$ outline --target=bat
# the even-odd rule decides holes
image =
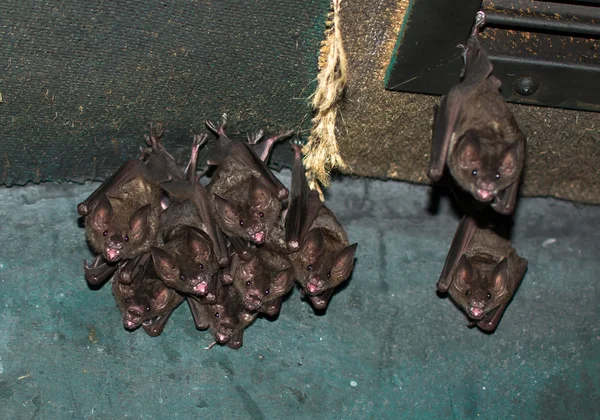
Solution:
[[[237,238],[256,244],[262,244],[266,241],[269,232],[276,223],[281,211],[281,201],[288,197],[289,192],[273,174],[262,160],[258,157],[249,144],[229,139],[225,132],[226,119],[218,127],[207,121],[206,126],[218,135],[217,144],[208,163],[214,165],[218,165],[207,188],[208,195],[214,204],[214,214],[220,229],[230,238]],[[232,245],[241,256],[245,250],[239,247],[244,242],[232,241]],[[269,146],[263,156],[268,157]],[[270,140],[267,144],[272,144],[276,140]]]
[[[231,286],[218,285],[218,296],[216,304],[201,304],[197,300],[188,298],[188,303],[194,319],[197,328],[201,330],[209,329],[214,336],[215,342],[208,347],[211,348],[216,344],[227,345],[228,347],[236,349],[242,346],[243,342],[243,332],[245,328],[253,322],[258,313],[251,313],[245,310],[242,304],[242,297],[236,288]]]
[[[295,280],[300,284],[303,294],[308,296],[315,308],[320,309],[326,308],[334,288],[344,281],[348,279],[353,269],[354,258],[358,244],[349,244],[346,232],[329,209],[321,203],[317,193],[309,190],[303,165],[300,147],[294,144],[295,157],[292,169],[292,200],[288,209],[285,222],[286,240],[289,248],[299,248],[296,252],[289,253],[289,257],[293,264]]]
[[[293,269],[290,261],[282,254],[276,252],[272,252],[264,248],[260,248],[253,259],[249,261],[241,261],[231,264],[236,266],[233,283],[242,297],[242,304],[249,312],[260,311],[268,309],[271,315],[277,314],[272,311],[279,308],[271,307],[271,302],[275,301],[289,292],[293,286]],[[240,258],[234,255],[233,259]]]
[[[78,205],[78,213],[85,215],[86,233],[89,244],[96,253],[102,253],[105,260],[110,264],[122,260],[131,259],[149,251],[151,246],[155,245],[162,206],[160,184],[183,178],[172,157],[164,149],[157,133],[153,132],[146,140],[151,144],[151,150],[142,152],[142,160],[132,160],[127,162],[84,201]]]
[[[112,280],[112,291],[117,304],[122,313],[124,327],[131,331],[141,327],[151,336],[157,336],[161,334],[171,314],[185,298],[173,290],[165,286],[153,269],[152,264],[147,263],[128,286],[118,281]]]
[[[439,181],[447,164],[451,174],[461,188],[469,192],[478,202],[491,203],[491,207],[500,214],[511,214],[514,210],[519,184],[520,176],[524,165],[526,140],[507,104],[498,92],[502,84],[492,73],[493,67],[478,41],[479,30],[485,23],[485,13],[478,12],[476,22],[469,38],[464,54],[465,61],[464,76],[461,82],[450,90],[447,96],[443,97],[435,116],[432,145],[428,173],[428,177],[433,181]]]
[[[214,302],[216,298],[216,291],[217,273],[220,267],[215,245],[218,239],[211,234],[216,227],[210,213],[208,200],[202,185],[198,184],[195,175],[198,148],[206,141],[206,136],[195,136],[192,148],[192,155],[186,171],[186,178],[187,182],[170,191],[169,199],[170,203],[168,208],[161,214],[161,223],[158,234],[158,240],[159,246],[152,246],[151,253],[155,268],[160,277],[167,286],[183,294],[196,296],[206,302]],[[225,250],[224,260],[228,263],[228,257]]]
[[[521,283],[527,268],[527,260],[521,258],[511,246],[508,240],[501,237],[492,230],[487,228],[480,228],[472,217],[465,216],[461,221],[453,239],[446,261],[437,285],[437,290],[441,293],[449,293],[451,298],[466,314],[470,321],[469,327],[477,325],[483,331],[492,332],[496,329],[501,318],[512,297]]]

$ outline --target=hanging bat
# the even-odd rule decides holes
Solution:
[[[521,172],[524,164],[526,140],[507,104],[498,92],[501,82],[492,73],[493,67],[478,41],[479,30],[485,23],[485,16],[483,12],[479,12],[464,53],[465,60],[464,79],[451,89],[447,96],[443,97],[435,117],[431,154],[427,177],[436,182],[442,177],[446,164],[459,186],[471,193],[478,202],[488,203],[497,212],[503,214],[511,214],[514,210]]]
[[[216,147],[207,163],[219,165],[206,189],[214,205],[214,211],[218,225],[229,238],[235,237],[256,244],[261,244],[266,241],[269,231],[275,225],[281,211],[281,201],[287,198],[289,192],[273,174],[262,160],[258,157],[249,144],[229,139],[225,132],[225,118],[223,122],[218,128],[210,122],[206,122],[207,127],[217,134],[218,138]],[[239,243],[231,242],[238,254],[243,255],[244,249],[239,249]],[[268,156],[268,147],[264,156]],[[266,143],[274,143],[274,140]]]
[[[292,200],[285,219],[286,241],[289,248],[298,248],[297,252],[290,253],[289,257],[293,264],[295,280],[300,284],[303,294],[307,295],[316,309],[325,309],[334,288],[350,277],[352,271],[357,244],[350,245],[345,231],[330,210],[321,203],[317,194],[308,190],[308,185],[303,165],[300,147],[294,143],[295,156],[292,171]],[[301,189],[297,193],[295,188]]]
[[[162,210],[160,185],[183,177],[172,157],[164,150],[158,134],[153,131],[147,140],[151,145],[151,151],[143,151],[141,160],[131,160],[127,162],[84,201],[78,205],[78,210],[81,215],[87,215],[85,221],[87,238],[93,250],[98,253],[102,253],[105,260],[110,264],[122,260],[131,259],[149,251],[150,247],[156,244],[159,216]]]
[[[204,302],[214,302],[216,298],[216,291],[217,273],[220,268],[215,245],[218,239],[214,241],[211,237],[211,227],[217,230],[209,209],[210,204],[202,186],[198,184],[195,176],[196,168],[196,159],[199,148],[206,140],[206,136],[196,136],[192,148],[192,156],[187,170],[186,178],[187,182],[170,191],[169,197],[170,205],[161,215],[161,223],[158,234],[158,246],[151,247],[151,252],[154,265],[160,277],[167,286],[181,293],[202,298]],[[228,257],[225,250],[224,260],[228,263]]]
[[[234,285],[242,296],[242,304],[249,312],[268,310],[271,315],[276,315],[273,312],[278,306],[273,307],[271,303],[280,298],[289,292],[293,286],[293,268],[288,258],[281,254],[276,252],[272,252],[264,248],[260,248],[252,260],[245,262],[244,261],[234,262],[236,269],[234,276]],[[234,255],[233,259],[240,258]]]
[[[242,297],[235,287],[231,286],[226,286],[218,284],[218,297],[216,303],[207,305],[199,303],[197,300],[188,298],[188,303],[194,319],[197,328],[203,330],[209,328],[216,341],[207,348],[211,348],[216,344],[226,345],[232,348],[236,349],[242,346],[244,329],[253,322],[258,313],[251,313],[243,308],[242,301]]]
[[[508,240],[501,237],[492,230],[479,228],[474,220],[466,215],[461,221],[454,237],[436,289],[441,293],[448,292],[451,298],[466,314],[470,321],[469,327],[477,325],[482,331],[493,332],[496,328],[505,310],[521,282],[527,268],[527,260],[521,258],[511,246]]]
[[[129,286],[113,279],[112,284],[112,291],[118,306],[122,313],[124,327],[129,330],[135,330],[141,326],[150,336],[157,336],[161,334],[171,314],[179,305],[184,300],[183,296],[166,287],[154,271],[152,264],[146,264]]]

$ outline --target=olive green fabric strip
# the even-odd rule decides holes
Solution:
[[[0,9],[0,184],[22,184],[27,182],[103,179],[126,160],[136,156],[149,123],[163,123],[167,128],[164,145],[182,163],[187,160],[193,133],[205,131],[203,121],[229,113],[229,132],[242,134],[260,128],[268,132],[307,128],[310,121],[309,96],[314,88],[319,50],[329,6],[328,0],[216,1],[175,0],[152,2],[138,0],[113,2],[85,2],[69,0],[59,2],[4,0]],[[275,164],[286,164],[292,159],[287,147],[280,146],[274,157]]]

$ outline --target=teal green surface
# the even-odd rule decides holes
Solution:
[[[277,321],[260,319],[246,331],[244,346],[238,351],[220,347],[204,350],[212,342],[208,333],[196,330],[187,306],[180,306],[159,338],[151,338],[142,331],[126,332],[108,286],[92,292],[83,279],[83,259],[91,257],[74,208],[96,185],[44,185],[0,189],[0,419],[240,418],[245,419],[320,418],[333,419],[394,418],[521,419],[599,418],[600,339],[598,301],[598,274],[600,267],[600,209],[547,199],[526,199],[521,202],[514,231],[514,245],[530,265],[522,285],[493,336],[466,327],[466,318],[449,300],[437,297],[434,287],[458,220],[444,200],[437,215],[428,214],[429,189],[400,183],[350,179],[336,181],[326,202],[347,228],[351,240],[360,243],[353,277],[333,298],[326,314],[317,316],[296,290],[285,303]],[[289,173],[282,173],[283,182],[289,182]]]

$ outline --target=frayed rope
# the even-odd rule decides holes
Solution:
[[[341,0],[332,0],[332,10],[327,21],[326,38],[322,42],[319,60],[319,73],[317,77],[317,87],[312,96],[312,105],[315,115],[312,121],[311,131],[307,144],[303,147],[304,159],[303,159],[310,188],[318,191],[323,201],[323,194],[321,186],[326,187],[330,185],[330,173],[332,169],[338,167],[343,168],[347,166],[340,155],[336,137],[336,120],[339,104],[342,99],[347,83],[347,63],[342,41],[340,26],[340,8]]]

